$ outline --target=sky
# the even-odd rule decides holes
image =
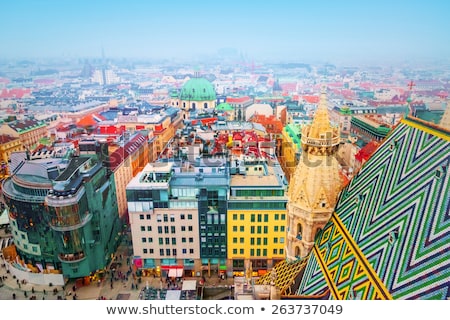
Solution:
[[[266,0],[262,1],[230,0],[215,1],[131,0],[122,1],[104,0],[0,0],[0,58],[67,57],[102,57],[102,51],[107,58],[185,58],[215,55],[222,48],[233,48],[241,55],[251,59],[302,61],[321,59],[325,61],[344,60],[350,61],[361,60],[379,61],[421,59],[448,59],[450,55],[450,1],[379,0],[375,1],[313,0]]]

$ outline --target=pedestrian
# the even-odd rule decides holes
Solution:
[[[12,295],[13,300],[17,299],[16,298],[16,294],[14,292]]]

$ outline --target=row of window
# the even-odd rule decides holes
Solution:
[[[257,238],[252,237],[251,239],[250,237],[250,245],[262,245],[260,244],[267,245],[268,243],[268,239],[267,237],[261,238]],[[281,238],[275,237],[273,239],[273,243],[275,244],[282,243],[280,244],[284,243],[284,237],[279,237]],[[240,237],[239,240],[240,245],[245,243],[245,239],[244,237]],[[235,245],[236,244],[238,243],[238,239],[237,237],[233,237],[232,241]],[[255,244],[255,240],[256,238],[256,243]]]
[[[267,257],[267,249],[258,249],[250,249],[250,256],[258,256]],[[283,255],[284,253],[284,249],[278,249],[274,248],[273,251],[273,255]],[[238,254],[238,248],[237,250],[236,248],[232,250],[234,256]],[[240,247],[239,252],[240,255],[244,255],[244,249]],[[255,253],[256,251],[256,255]]]
[[[273,231],[276,232],[280,232],[278,231],[284,232],[285,230],[285,226],[274,226]],[[245,232],[245,226],[239,226],[239,232]],[[234,231],[232,232],[238,232],[238,226],[233,226],[232,230]],[[268,227],[269,226],[264,226],[263,231],[264,229],[263,233],[267,233]],[[256,233],[261,233],[261,226],[257,226],[256,230],[259,231]],[[250,233],[254,233],[255,229],[255,226],[251,226],[251,228],[250,229],[254,231]]]
[[[163,233],[167,234],[172,233],[170,234],[175,234],[176,232],[176,227],[174,226],[158,226],[158,234],[163,234]],[[180,229],[184,233],[187,229],[189,232],[193,231],[193,226],[185,226],[181,226]],[[152,226],[146,226],[148,227],[142,226],[141,225],[140,230],[143,232],[147,231],[146,230],[151,232],[152,230]],[[170,233],[169,231],[170,229]]]
[[[177,249],[173,248],[175,249],[160,249],[159,253],[161,257],[162,256],[172,256],[176,257],[177,255]],[[154,254],[154,249],[150,248],[149,249],[145,248],[143,250],[143,254]],[[188,250],[188,249],[182,249],[182,254],[187,254]],[[189,255],[190,254],[194,254],[194,249],[189,249]]]
[[[175,216],[174,214],[170,214],[170,218],[169,215],[167,214],[162,214],[164,215],[158,214],[156,216],[157,222],[163,222],[161,221],[168,222],[169,222],[169,218],[170,220],[170,222],[175,222]],[[181,220],[185,220],[187,217],[187,220],[192,220],[193,216],[192,214],[186,214],[188,215],[182,214],[180,214],[180,218]],[[151,214],[145,214],[147,215],[141,214],[139,216],[140,220],[145,220],[143,219],[150,220],[151,220]]]
[[[250,256],[255,257],[267,257],[267,249],[250,249]],[[171,256],[176,257],[177,255],[177,249],[159,249],[159,255],[161,256],[165,256],[169,257]],[[147,249],[145,248],[141,250],[143,254],[153,254],[155,253],[154,249],[151,248]],[[272,252],[275,255],[281,254],[280,255],[284,254],[284,249],[273,249]],[[182,254],[187,254],[189,250],[189,254],[194,254],[194,249],[180,249]],[[238,254],[238,249],[233,249],[233,254],[236,255]],[[244,254],[244,249],[240,248],[242,249],[239,249],[239,254]]]
[[[251,222],[256,222],[255,220],[255,216],[257,221],[258,222],[263,222],[262,220],[264,217],[264,222],[268,222],[269,221],[268,216],[268,214],[250,214]],[[286,214],[280,214],[276,213],[275,215],[274,213],[274,220],[283,220],[283,222],[286,218]],[[246,214],[239,214],[239,220],[244,221],[246,217]],[[238,220],[238,214],[233,214],[232,216],[232,220]]]
[[[176,239],[175,237],[170,238],[168,237],[162,238],[164,237],[159,237],[158,240],[158,244],[161,245],[165,244],[167,245],[171,245],[169,244],[175,245],[177,244]],[[186,243],[188,240],[190,244],[194,242],[194,238],[193,237],[185,238],[187,237],[182,237],[181,240],[182,243]],[[141,240],[142,243],[153,243],[153,238],[151,237],[145,238],[147,237],[142,237]]]

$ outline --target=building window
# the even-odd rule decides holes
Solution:
[[[143,237],[144,238],[141,238],[142,243],[146,243],[147,242],[147,238]]]
[[[233,217],[232,215],[233,220],[237,220],[237,214],[233,214]]]
[[[240,226],[240,232],[245,232],[244,229],[245,231],[245,227],[244,226]]]
[[[188,226],[188,231],[193,231],[193,226]]]
[[[153,241],[153,240],[150,236],[148,239],[149,244],[150,243],[154,242]]]
[[[262,215],[260,214],[258,214],[257,219],[258,222],[262,222]]]
[[[244,214],[240,214],[240,220],[243,221],[245,220],[245,215]]]
[[[139,218],[140,216],[140,220],[144,220],[144,215],[142,214],[140,214]]]
[[[193,237],[189,237],[189,243],[193,243],[194,241],[193,242]]]
[[[181,231],[186,231],[186,227],[185,226],[181,226]]]
[[[278,232],[278,226],[274,226],[274,232]]]
[[[172,250],[172,255],[176,257],[177,255],[177,250],[178,249],[174,248]]]
[[[176,245],[176,238],[174,237],[172,237],[172,245]]]
[[[194,254],[194,249],[189,249],[189,253],[192,254]]]
[[[182,254],[186,254],[187,253],[187,249],[182,249]]]
[[[233,243],[237,243],[237,237],[233,237]]]
[[[186,241],[186,237],[182,237],[182,243],[185,243]]]
[[[176,226],[171,226],[170,229],[171,229],[171,233],[174,234],[176,232],[175,227]]]
[[[237,253],[237,249],[233,249],[233,254],[236,255]]]
[[[188,218],[187,216],[188,220],[192,220],[192,216],[193,218],[192,214],[188,214]]]
[[[149,214],[147,214],[146,217],[147,220],[151,220],[151,215]]]
[[[250,238],[250,244],[253,245],[255,244],[255,240],[254,242],[255,238],[251,237],[253,238]]]
[[[255,227],[253,226],[249,227],[251,228],[251,234],[254,234],[255,232]]]
[[[147,249],[143,249],[143,253],[146,254],[147,254],[148,250]]]
[[[167,237],[165,239],[165,244],[168,245],[170,244],[170,239],[171,238]]]
[[[153,254],[154,253],[154,249],[150,248],[149,251],[150,254]]]
[[[168,222],[168,215],[166,214],[164,214],[163,217],[164,222]]]
[[[237,226],[233,226],[233,229],[232,227],[233,232],[237,232]]]
[[[180,217],[181,220],[184,220],[185,218],[185,214],[181,214]]]
[[[255,222],[255,214],[251,214],[251,222]]]
[[[244,253],[244,249],[242,248],[239,250],[241,255],[245,254]]]
[[[268,214],[264,214],[264,222],[268,222]]]
[[[273,238],[273,243],[276,244],[278,243],[278,238],[276,237]]]
[[[279,220],[279,214],[275,214],[275,220]]]
[[[140,229],[141,231],[145,231],[145,226],[141,226]]]
[[[152,227],[151,226],[147,226],[147,231],[152,231]]]
[[[163,245],[163,238],[161,237],[159,237],[158,240],[159,245]]]
[[[164,249],[160,249],[160,255],[163,256],[164,256]]]
[[[243,244],[244,242],[244,237],[240,237],[240,243]]]

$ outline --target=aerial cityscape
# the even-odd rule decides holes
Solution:
[[[446,33],[450,26],[444,14],[447,2],[433,8],[419,2],[368,4],[363,8],[352,0],[345,6],[285,2],[254,5],[233,3],[190,7],[181,2],[176,13],[164,4],[147,4],[131,1],[106,8],[104,1],[69,3],[20,1],[2,5],[11,14],[1,21],[0,78],[0,300],[281,300],[285,299],[334,300],[450,300],[450,106],[450,42]],[[421,24],[399,23],[393,13],[399,10]],[[366,19],[376,12],[385,14],[383,23]],[[192,23],[180,23],[181,16]]]

